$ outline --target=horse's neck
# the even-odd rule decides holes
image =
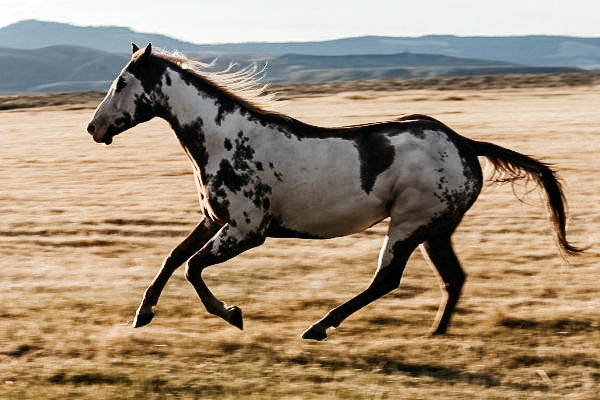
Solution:
[[[200,92],[198,88],[188,81],[184,80],[177,72],[168,71],[171,84],[167,86],[163,85],[163,90],[167,103],[163,105],[165,111],[165,118],[171,125],[180,142],[190,157],[202,165],[203,152],[208,151],[210,147],[211,156],[219,156],[215,152],[226,152],[222,145],[225,138],[242,130],[246,127],[257,123],[248,120],[248,113],[242,112],[243,106],[233,101],[226,106],[218,102],[214,96]],[[210,146],[218,142],[222,146]]]

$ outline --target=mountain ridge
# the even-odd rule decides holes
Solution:
[[[445,76],[490,75],[506,73],[560,73],[581,71],[580,69],[567,67],[529,67],[511,63],[427,54],[401,53],[402,54],[372,55],[325,56],[286,54],[258,62],[253,56],[244,56],[238,55],[232,58],[222,57],[215,63],[214,70],[225,70],[233,60],[241,65],[266,62],[265,82],[273,83],[314,82],[380,79],[417,78]],[[0,92],[44,92],[106,90],[128,59],[130,54],[116,54],[79,46],[57,45],[32,50],[20,49],[0,48]],[[202,54],[189,53],[190,57],[200,59]]]
[[[132,41],[142,45],[151,42],[158,47],[186,52],[200,52],[213,55],[234,54],[251,54],[263,57],[272,57],[289,53],[311,55],[396,54],[405,52],[435,54],[458,57],[484,59],[517,63],[532,66],[562,66],[592,69],[600,69],[600,38],[547,35],[503,36],[476,36],[430,35],[415,37],[377,36],[373,35],[318,41],[280,42],[258,42],[207,44],[201,44],[175,39],[165,35],[138,32],[126,27],[103,26],[97,27],[85,27],[62,23],[33,20],[25,20],[0,28],[0,47],[32,49],[61,44],[83,46],[113,53],[126,53]]]
[[[272,83],[314,82],[383,79],[396,79],[517,73],[557,73],[581,71],[581,68],[600,69],[600,38],[581,38],[537,35],[508,37],[461,37],[450,35],[430,35],[414,38],[367,36],[316,42],[267,42],[216,44],[195,44],[174,39],[164,35],[136,32],[126,27],[84,27],[62,23],[27,20],[0,28],[0,92],[48,92],[90,90],[105,90],[129,57],[131,41],[143,45],[148,42],[167,50],[181,50],[191,58],[211,61],[217,57],[217,69],[225,69],[230,62],[245,65],[254,63],[267,65],[265,81]]]

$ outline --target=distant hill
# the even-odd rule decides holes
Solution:
[[[197,45],[168,37],[163,35],[139,33],[125,27],[108,26],[104,27],[84,27],[61,23],[32,20],[26,20],[0,28],[0,47],[23,49],[36,49],[49,46],[64,45],[87,47],[111,53],[125,53],[129,51],[132,42],[143,44],[150,42],[157,46],[173,50],[188,51],[197,50]]]
[[[435,54],[463,58],[493,60],[532,66],[563,66],[590,69],[600,69],[600,38],[585,38],[562,36],[469,37],[461,37],[445,35],[434,35],[419,37],[392,37],[370,36],[315,42],[261,43],[245,43],[202,45],[178,40],[167,36],[148,33],[140,33],[124,27],[83,27],[59,23],[28,20],[0,28],[0,47],[26,49],[33,49],[55,45],[70,45],[87,47],[111,53],[127,53],[132,40],[143,46],[148,42],[167,49],[188,52],[200,52],[206,55],[250,54],[256,57],[271,58],[287,54],[318,55],[324,56],[347,55],[397,54],[408,52],[420,54]]]
[[[127,60],[127,56],[103,52],[88,48],[72,46],[53,46],[35,50],[28,50],[0,48],[0,92],[52,92],[90,90],[106,90]]]
[[[600,38],[581,38],[550,36],[488,37],[427,36],[416,38],[386,37],[372,36],[315,42],[267,43],[248,43],[204,45],[177,40],[164,35],[141,33],[122,27],[84,27],[61,23],[27,20],[0,28],[0,92],[50,92],[92,90],[105,90],[128,59],[131,41],[143,45],[151,41],[155,47],[183,51],[193,58],[209,61],[218,56],[217,68],[224,68],[232,61],[242,65],[254,62],[267,66],[265,81],[270,82],[313,82],[381,79],[547,72],[552,73],[579,71],[579,68],[600,69]]]
[[[600,38],[582,38],[562,36],[526,36],[504,37],[461,37],[446,35],[433,35],[413,38],[409,37],[392,37],[370,36],[315,42],[267,43],[242,43],[198,46],[198,50],[216,53],[229,53],[282,54],[290,53],[311,55],[394,54],[407,52],[416,53],[436,54],[464,58],[472,58],[502,61],[532,66],[568,66],[589,69],[600,69]]]
[[[291,82],[319,82],[339,80],[381,79],[473,75],[489,75],[506,73],[569,72],[580,71],[574,68],[552,67],[530,67],[504,62],[470,59],[427,54],[404,53],[385,55],[313,56],[306,55],[288,54],[265,60],[256,60],[254,56],[221,57],[214,69],[223,69],[234,59],[242,66],[254,61],[267,65],[265,81],[274,83]],[[63,92],[96,90],[105,91],[127,61],[129,54],[116,54],[83,47],[60,45],[31,50],[0,48],[0,92]],[[192,52],[191,56],[203,56]]]
[[[378,79],[411,78],[478,75],[491,75],[513,73],[556,73],[581,71],[580,69],[565,67],[530,67],[507,62],[462,58],[431,54],[401,53],[403,54],[326,56],[312,55],[288,54],[271,59],[267,67],[267,80],[273,82],[315,82]]]

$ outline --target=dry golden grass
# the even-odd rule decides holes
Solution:
[[[423,112],[439,118],[466,136],[494,142],[556,164],[565,181],[571,208],[570,238],[591,249],[568,265],[558,256],[540,198],[531,193],[524,204],[515,199],[510,186],[488,186],[454,235],[455,246],[469,277],[447,337],[426,336],[441,297],[437,279],[418,252],[412,256],[399,289],[349,318],[323,342],[302,342],[300,333],[331,308],[365,288],[373,274],[386,223],[360,234],[328,241],[269,239],[265,245],[206,271],[208,284],[224,300],[243,308],[246,325],[243,332],[206,313],[180,270],[174,275],[159,303],[155,320],[147,327],[135,330],[129,326],[141,295],[167,253],[199,219],[195,189],[188,163],[165,122],[152,121],[118,137],[110,147],[97,146],[84,131],[91,109],[42,108],[1,112],[0,188],[0,399],[231,399],[400,399],[465,398],[600,399],[599,258],[600,191],[599,86],[568,88],[471,91],[359,91],[290,100],[282,110],[307,121],[327,125],[356,123],[390,118],[402,113]]]

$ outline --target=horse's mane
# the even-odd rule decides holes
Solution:
[[[179,52],[168,52],[159,48],[157,51],[152,51],[154,55],[173,64],[192,75],[204,80],[208,82],[225,93],[253,107],[267,112],[274,111],[278,102],[274,94],[266,91],[267,85],[261,82],[265,72],[265,68],[259,69],[255,63],[243,68],[238,68],[237,64],[230,64],[228,68],[222,71],[210,71],[214,68],[215,60],[211,63],[205,63],[201,61],[191,59]]]

